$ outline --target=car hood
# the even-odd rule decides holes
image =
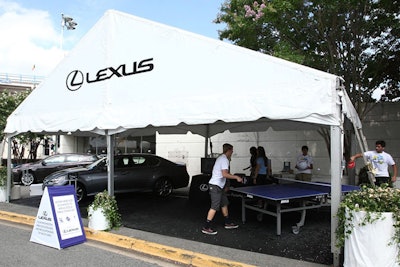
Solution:
[[[80,166],[76,167],[74,167],[61,170],[53,173],[49,175],[45,178],[45,180],[50,179],[54,177],[57,177],[63,175],[74,173],[85,171],[89,170],[88,169],[88,168]]]

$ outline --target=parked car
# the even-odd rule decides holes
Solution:
[[[186,169],[186,165],[175,163],[161,157],[151,154],[143,154],[138,153],[134,154],[122,154],[114,156],[114,193],[135,192],[154,192],[157,196],[166,197],[170,195],[174,189],[187,187],[189,182],[189,175]],[[90,196],[107,189],[108,185],[107,158],[103,158],[85,167],[80,167],[65,169],[54,173],[46,177],[43,182],[43,188],[47,186],[62,186],[72,184],[76,186],[77,201],[80,201]]]
[[[13,181],[28,186],[34,183],[42,183],[43,179],[50,174],[57,171],[68,168],[73,167],[80,166],[84,166],[94,162],[100,158],[98,156],[90,154],[68,153],[62,154],[56,154],[43,159],[36,162],[23,164],[16,166],[12,170]]]

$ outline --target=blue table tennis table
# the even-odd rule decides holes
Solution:
[[[242,222],[245,223],[246,219],[246,209],[254,210],[258,212],[257,219],[261,222],[263,214],[270,215],[276,217],[276,229],[277,235],[281,235],[281,214],[286,212],[301,211],[301,219],[296,225],[292,227],[292,231],[294,234],[298,234],[305,221],[306,210],[310,209],[314,209],[330,205],[329,200],[330,198],[331,188],[330,184],[321,182],[305,182],[287,178],[278,178],[279,182],[278,184],[263,185],[257,186],[250,186],[231,188],[231,196],[242,197]],[[342,185],[342,193],[344,194],[351,191],[361,189],[357,186],[347,185]],[[258,207],[255,203],[261,199],[264,203],[262,207]],[[271,204],[275,206],[275,210],[267,209]]]

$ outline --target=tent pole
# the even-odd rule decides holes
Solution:
[[[11,170],[12,172],[11,164],[12,160],[11,159],[11,152],[12,154],[11,147],[11,137],[7,137],[7,154],[8,152],[7,159],[7,180],[6,199],[6,203],[9,203],[10,197],[11,187],[11,183],[13,183],[12,179],[11,178]]]
[[[209,138],[207,137],[205,137],[205,151],[204,149],[205,152],[204,157],[207,158],[208,152],[208,142]]]
[[[342,175],[341,162],[343,155],[343,132],[340,126],[331,126],[331,250],[333,254],[333,266],[336,267],[340,266],[339,263],[340,251],[336,244],[337,237],[335,232],[338,225],[338,220],[336,215],[339,208],[340,203],[341,199],[341,185]]]
[[[367,166],[368,170],[368,178],[370,182],[371,185],[375,185],[375,181],[376,181],[375,177],[372,171],[373,171],[373,167],[364,154],[367,150],[368,152],[368,147],[366,139],[363,133],[362,128],[358,129],[353,123],[354,127],[355,133],[362,153],[365,166]]]
[[[210,138],[209,137],[209,126],[207,123],[206,127],[205,140],[205,153],[204,157],[207,158],[208,156],[208,143]]]
[[[109,136],[108,131],[106,131],[107,147],[107,158],[108,162],[107,166],[108,176],[108,187],[107,187],[109,195],[112,196],[114,195],[114,141],[114,135],[110,135]]]

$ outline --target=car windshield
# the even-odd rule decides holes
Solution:
[[[88,169],[92,169],[97,167],[101,167],[106,165],[107,158],[102,158],[88,165],[87,166]]]
[[[51,165],[63,163],[65,160],[65,156],[63,155],[53,155],[55,156],[51,156],[43,160],[44,165]]]

